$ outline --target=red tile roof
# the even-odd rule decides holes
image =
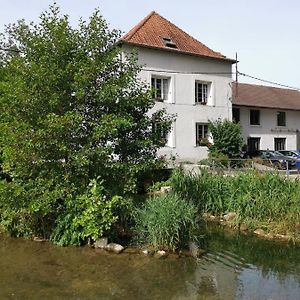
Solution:
[[[185,32],[157,13],[153,11],[121,38],[121,42],[131,44],[138,46],[141,46],[182,53],[225,60],[231,62],[235,62],[234,60],[226,58],[225,56],[218,52],[212,50]],[[162,38],[169,38],[176,46],[176,48],[171,47],[167,47]]]
[[[236,83],[233,83],[233,99],[232,103],[233,105],[253,107],[270,108],[282,109],[293,110],[300,110],[300,92],[296,90],[278,88],[267,86],[263,86],[250,84],[238,83],[238,86],[236,88]]]

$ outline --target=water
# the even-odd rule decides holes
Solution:
[[[87,247],[79,248],[71,247],[63,248],[44,243],[33,242],[28,240],[0,237],[0,299],[218,299],[222,300],[233,299],[290,299],[295,300],[300,299],[300,248],[292,245],[270,242],[247,236],[241,236],[209,226],[203,247],[207,248],[207,252],[201,259],[170,257],[166,259],[158,259],[135,254],[127,254],[115,255],[97,251]]]

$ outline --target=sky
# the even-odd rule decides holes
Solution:
[[[220,52],[230,58],[234,58],[237,52],[239,62],[238,67],[239,72],[251,75],[255,77],[300,89],[300,1],[296,0],[211,0],[207,1],[199,0],[150,0],[55,0],[61,9],[63,14],[68,14],[72,25],[75,27],[80,16],[87,20],[95,8],[99,8],[103,16],[112,28],[120,29],[124,33],[128,31],[149,13],[154,10],[213,50]],[[4,31],[4,26],[23,18],[27,21],[38,22],[39,15],[52,4],[53,0],[0,0],[0,32]],[[264,85],[268,84],[243,76],[239,76],[239,81]]]

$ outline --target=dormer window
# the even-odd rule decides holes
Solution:
[[[171,38],[167,37],[163,37],[162,40],[165,46],[169,48],[173,48],[176,49],[177,47],[175,43],[173,42]]]

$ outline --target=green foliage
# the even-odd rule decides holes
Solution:
[[[299,235],[300,215],[300,182],[291,180],[276,174],[265,173],[261,174],[256,172],[238,173],[233,176],[227,176],[212,174],[208,172],[202,172],[199,176],[186,175],[179,171],[172,174],[171,183],[173,189],[181,198],[192,202],[197,206],[199,211],[211,213],[215,215],[221,215],[233,211],[238,214],[237,220],[241,222],[246,223],[253,227],[261,225],[286,233],[286,230]]]
[[[4,179],[1,183],[0,200],[1,223],[9,233],[16,235],[27,235],[36,234],[49,237],[58,244],[79,244],[90,238],[94,239],[110,228],[116,217],[113,213],[113,208],[121,198],[115,196],[135,192],[139,180],[146,171],[161,167],[161,162],[156,157],[157,149],[162,146],[162,137],[153,131],[153,122],[158,122],[165,132],[169,131],[173,118],[161,110],[151,115],[147,113],[154,105],[149,88],[137,78],[140,68],[137,64],[137,58],[135,54],[122,55],[119,45],[120,31],[110,29],[98,10],[94,12],[88,21],[81,20],[75,29],[70,26],[69,17],[61,15],[58,7],[54,4],[49,11],[42,13],[39,24],[28,24],[22,21],[7,27],[5,33],[0,36],[0,48],[6,48],[12,51],[0,51],[0,140],[3,172],[10,175],[12,182]],[[93,187],[88,186],[93,181]]]
[[[86,186],[91,178],[101,177],[102,182],[108,189],[132,191],[135,187],[137,174],[156,165],[156,150],[162,146],[161,139],[152,129],[153,120],[163,126],[165,132],[169,130],[172,119],[161,110],[148,117],[147,112],[154,104],[148,87],[138,80],[139,68],[135,54],[122,59],[121,50],[117,43],[120,37],[120,32],[116,30],[109,30],[107,24],[98,10],[91,16],[89,22],[80,21],[77,29],[70,27],[68,16],[61,16],[58,7],[52,6],[49,12],[42,13],[39,24],[29,25],[22,21],[7,28],[5,37],[0,40],[0,46],[4,48],[14,48],[22,52],[18,55],[14,52],[5,52],[0,58],[4,69],[0,84],[0,142],[3,146],[4,160],[4,168],[16,177],[25,178],[48,177],[61,175],[69,181]]]
[[[185,245],[188,241],[193,239],[193,233],[197,226],[196,209],[193,204],[182,200],[177,196],[173,194],[169,194],[161,196],[148,199],[143,207],[136,209],[134,216],[136,227],[135,226],[137,237],[142,242],[151,245],[156,249],[175,250],[179,247]]]
[[[241,151],[242,147],[244,143],[241,133],[240,125],[232,122],[228,120],[220,121],[222,120],[218,120],[213,122],[211,120],[209,123],[209,131],[211,132],[213,139],[213,143],[210,148],[210,152],[218,152],[228,156],[229,158],[238,157]]]
[[[106,196],[102,185],[94,180],[90,183],[89,189],[83,195],[77,195],[75,201],[71,198],[66,204],[66,208],[59,216],[56,221],[56,226],[51,236],[51,240],[58,245],[63,246],[71,244],[74,245],[81,245],[85,243],[89,240],[94,241],[106,233],[117,220],[119,218],[114,215],[114,210],[118,207],[122,205],[122,198],[118,196],[114,196],[110,198]]]

